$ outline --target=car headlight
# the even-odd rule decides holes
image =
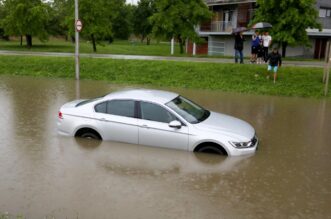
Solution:
[[[234,146],[236,148],[247,148],[254,147],[257,141],[256,137],[254,137],[251,141],[245,142],[230,142],[230,144]]]

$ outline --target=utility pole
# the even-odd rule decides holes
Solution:
[[[80,78],[79,61],[79,31],[77,29],[77,21],[79,20],[78,7],[78,0],[75,0],[75,74],[76,72],[75,76],[76,80],[79,80]]]
[[[325,63],[323,79],[323,83],[325,83],[324,94],[326,97],[328,94],[329,78],[330,73],[331,59],[331,41],[330,39],[327,43],[327,46],[325,56]]]

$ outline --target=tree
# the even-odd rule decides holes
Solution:
[[[194,41],[198,41],[198,35],[195,29],[198,24],[211,18],[212,14],[203,0],[156,0],[156,5],[157,11],[150,19],[153,25],[153,32],[156,37],[165,37],[169,38],[176,37],[180,45],[180,53],[183,53],[183,48],[185,43],[185,39],[188,38],[192,39]]]
[[[132,19],[134,7],[135,6],[124,4],[119,9],[117,16],[115,17],[114,18],[112,22],[112,27],[113,33],[115,38],[127,40],[131,34],[132,32]]]
[[[288,45],[293,46],[302,45],[309,46],[309,39],[306,30],[308,28],[321,28],[321,25],[317,22],[317,18],[318,14],[314,6],[315,4],[315,0],[257,0],[258,7],[254,17],[251,23],[262,22],[270,22],[273,26],[270,32],[273,38],[274,43],[275,42],[279,44],[277,45],[282,47],[282,56],[285,57],[286,55],[286,49]]]
[[[52,35],[60,35],[68,37],[69,29],[64,19],[66,16],[71,14],[72,5],[74,4],[74,0],[52,0],[54,1],[50,3],[51,7],[51,16],[48,25],[48,32]]]
[[[133,22],[134,30],[133,30],[136,35],[140,35],[142,43],[146,37],[147,39],[147,44],[148,46],[150,42],[150,38],[149,35],[151,34],[153,26],[149,18],[153,15],[156,10],[155,4],[155,0],[140,0],[136,9],[134,13],[134,18]]]
[[[83,23],[83,27],[81,35],[92,41],[93,51],[95,52],[97,51],[96,44],[101,42],[103,40],[108,39],[113,37],[112,25],[114,20],[119,14],[121,8],[125,4],[125,0],[79,0],[79,16]],[[68,26],[70,35],[75,32],[74,27],[74,7],[72,4],[71,9],[71,14],[66,18],[66,22]]]
[[[6,40],[9,40],[9,37],[5,35],[4,30],[1,24],[1,20],[3,20],[6,14],[5,13],[4,6],[2,0],[0,0],[0,38],[2,38]]]
[[[22,0],[4,0],[3,5],[4,9],[7,13],[1,22],[5,32],[5,34],[10,35],[26,36],[27,47],[30,48],[32,47],[32,36],[38,36],[40,40],[47,40],[48,34],[46,28],[49,16],[49,6],[40,0],[28,0],[30,1]]]

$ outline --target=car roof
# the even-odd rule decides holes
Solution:
[[[105,96],[104,99],[127,99],[138,100],[142,101],[153,102],[161,104],[164,104],[172,100],[178,96],[178,94],[177,93],[159,90],[145,89],[131,89],[129,90],[124,90],[111,93]]]

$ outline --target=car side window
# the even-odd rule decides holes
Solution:
[[[145,102],[141,102],[140,107],[141,105],[141,115],[142,119],[147,120],[149,120],[159,122],[168,123],[174,120],[177,120],[177,118],[172,114],[168,111],[162,107],[158,105],[150,103]]]
[[[121,116],[130,117],[134,118],[135,116],[135,101],[131,100],[111,100],[113,101],[109,101],[107,105],[107,113],[109,114]]]
[[[107,102],[103,102],[98,104],[95,106],[95,111],[99,113],[106,113],[107,111]]]

